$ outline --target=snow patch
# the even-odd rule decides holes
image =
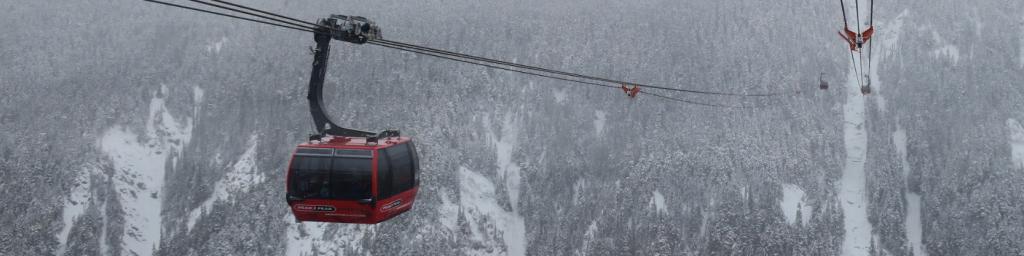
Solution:
[[[198,86],[194,86],[193,89],[193,102],[197,104],[201,103],[203,101],[205,92],[203,89]]]
[[[484,176],[461,166],[458,171],[459,179],[460,202],[462,212],[466,219],[470,233],[470,240],[477,242],[479,246],[465,246],[465,254],[476,255],[525,255],[526,249],[526,236],[524,219],[513,211],[506,211],[498,204],[495,185]],[[491,248],[503,248],[507,251],[492,251]]]
[[[936,49],[932,51],[932,56],[935,58],[942,58],[944,57],[951,60],[955,66],[957,64],[960,58],[960,53],[957,47],[953,45],[947,44]]]
[[[562,103],[566,100],[568,96],[568,92],[565,90],[552,90],[552,95],[557,103]]]
[[[162,227],[161,220],[162,201],[160,196],[163,186],[166,169],[170,162],[170,168],[174,168],[183,148],[191,139],[192,120],[187,118],[184,122],[177,121],[165,107],[164,98],[167,93],[167,86],[161,85],[160,91],[154,94],[149,107],[149,114],[146,124],[145,134],[141,136],[135,134],[123,127],[114,127],[105,132],[99,142],[102,151],[111,159],[114,169],[113,183],[125,215],[124,230],[122,235],[123,251],[119,254],[132,255],[151,255],[155,249],[159,249]]]
[[[99,236],[100,239],[99,244],[99,255],[111,255],[109,247],[107,240],[106,242],[109,221],[109,217],[107,215],[107,202],[105,199],[100,206],[100,215],[102,218],[102,224]]]
[[[322,223],[312,223],[308,225],[304,223],[297,223],[289,225],[286,236],[288,240],[286,247],[285,254],[291,256],[300,256],[314,249],[313,246],[314,241],[319,240],[319,238],[323,236],[324,231],[321,225],[316,225]],[[317,229],[315,230],[309,230],[311,229]]]
[[[342,225],[330,223],[311,222],[297,223],[291,222],[295,218],[290,214],[285,218],[291,223],[287,230],[286,255],[293,256],[318,255],[343,255],[348,250],[354,251],[358,254],[368,254],[362,246],[363,240],[367,235],[375,232],[375,225]]]
[[[258,146],[258,137],[254,134],[250,139],[250,146],[241,156],[237,162],[232,166],[231,170],[215,183],[213,194],[199,207],[191,211],[187,223],[187,227],[189,231],[191,230],[198,219],[211,210],[215,202],[229,199],[232,194],[248,192],[252,186],[259,184],[265,181],[264,175],[258,171],[256,160],[256,154]]]
[[[946,58],[952,61],[955,66],[958,62],[960,57],[960,52],[958,48],[954,45],[947,42],[943,36],[941,36],[939,32],[935,30],[932,30],[932,35],[933,39],[939,47],[931,51],[932,56],[937,59]]]
[[[579,179],[574,183],[573,188],[573,205],[579,205],[580,201],[586,196],[583,193],[587,185],[585,180],[583,179]]]
[[[907,211],[904,223],[907,240],[911,249],[915,255],[927,256],[927,252],[923,244],[923,230],[921,220],[921,197],[919,194],[909,191],[905,195],[906,204]],[[911,168],[907,156],[907,135],[905,130],[897,123],[897,129],[892,135],[894,144],[902,162],[903,170],[903,175],[906,181],[909,182],[909,176],[911,172]]]
[[[877,27],[879,30],[879,34],[885,35],[876,39],[881,46],[881,56],[884,58],[892,57],[900,53],[899,48],[900,37],[905,18],[909,15],[909,10],[905,9],[891,21],[879,22],[880,23]]]
[[[92,204],[91,183],[91,174],[98,173],[97,169],[91,166],[87,166],[82,170],[78,171],[74,181],[69,196],[65,199],[62,215],[63,225],[57,236],[59,244],[56,255],[64,255],[66,250],[66,246],[70,231],[76,219],[83,214],[88,206]]]
[[[575,251],[575,255],[581,255],[579,256],[588,255],[586,254],[590,249],[590,245],[594,239],[598,230],[597,221],[593,220],[588,226],[584,234],[581,247]]]
[[[665,199],[662,193],[661,193],[657,190],[655,190],[649,203],[649,206],[651,206],[655,209],[657,213],[662,214],[668,214],[668,211],[665,203]]]
[[[1024,126],[1020,125],[1022,124],[1016,120],[1011,118],[1006,121],[1006,123],[1010,131],[1010,139],[1009,139],[1011,147],[1011,159],[1015,167],[1020,168],[1024,171]]]
[[[1020,41],[1019,60],[1019,67],[1024,70],[1024,26],[1021,26],[1020,32],[1021,32],[1020,38],[1019,43]],[[1024,16],[1022,16],[1021,19],[1020,24],[1024,24]]]
[[[602,134],[606,123],[607,117],[606,119],[607,114],[603,111],[597,110],[596,112],[595,110],[595,115],[596,119],[594,120],[594,124],[596,131],[597,134]]]
[[[221,37],[219,40],[215,41],[209,42],[206,47],[207,52],[212,53],[219,53],[224,43],[228,41],[227,37]]]
[[[905,129],[904,129],[897,124],[897,129],[892,135],[893,142],[896,148],[897,153],[900,155],[903,160],[903,176],[908,177],[910,173],[909,163],[906,158],[907,154],[907,137]]]
[[[513,119],[511,114],[507,114],[502,122],[500,136],[488,128],[487,135],[488,140],[495,148],[497,160],[496,162],[498,177],[504,180],[510,202],[514,212],[517,212],[520,192],[521,174],[521,167],[512,161],[512,156],[517,146],[516,140],[520,130],[520,126],[518,122]],[[482,120],[486,126],[490,124],[490,118],[486,117]]]
[[[197,123],[199,118],[199,113],[201,109],[202,103],[204,99],[204,97],[205,91],[201,88],[197,86],[193,86],[193,117],[196,118]]]
[[[458,231],[458,225],[457,220],[458,216],[459,206],[449,198],[448,192],[445,190],[440,190],[438,194],[441,198],[442,202],[441,206],[439,208],[439,214],[441,217],[440,221],[442,225],[450,231]]]
[[[921,196],[915,193],[910,193],[908,192],[905,197],[907,201],[907,215],[905,221],[906,236],[911,249],[913,250],[914,255],[926,256],[928,255],[922,242],[923,240],[923,231],[921,223]]]
[[[797,212],[799,211],[802,219],[801,224],[806,226],[810,220],[811,208],[807,205],[804,190],[798,186],[791,184],[783,184],[783,197],[780,206],[786,219],[787,223],[792,224],[796,223]]]

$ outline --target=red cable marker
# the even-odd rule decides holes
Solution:
[[[638,94],[640,91],[640,87],[637,85],[633,85],[621,84],[621,89],[625,92],[627,96],[631,98],[635,98]]]

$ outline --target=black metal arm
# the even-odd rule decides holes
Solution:
[[[329,18],[321,20],[314,36],[316,47],[314,51],[314,61],[307,95],[310,105],[310,111],[318,134],[311,136],[311,140],[327,135],[355,137],[383,137],[398,136],[398,131],[386,131],[379,134],[371,132],[345,128],[338,125],[331,120],[324,108],[323,89],[330,50],[330,43],[332,39],[358,44],[362,44],[372,39],[380,38],[380,31],[378,27],[364,18],[351,16],[333,15]]]

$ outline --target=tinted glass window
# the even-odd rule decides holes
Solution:
[[[368,150],[348,149],[336,149],[334,152],[336,157],[337,156],[344,157],[367,158],[371,158],[372,156],[372,151]]]
[[[413,159],[408,144],[399,144],[385,149],[386,152],[391,163],[392,181],[392,189],[395,194],[402,192],[412,188],[414,184],[413,163]]]
[[[408,144],[412,159],[413,171],[413,173],[415,185],[419,185],[419,171],[420,173],[419,158],[418,153],[415,146],[411,140]]]
[[[296,153],[297,155],[314,156],[331,156],[333,149],[327,148],[305,148],[299,147],[301,148],[297,148]]]
[[[371,193],[371,170],[370,159],[365,158],[296,156],[292,161],[291,167],[290,188],[292,195],[310,199],[333,199],[352,200],[369,198]]]
[[[325,182],[329,180],[329,174],[330,158],[326,157],[317,157],[297,156],[291,161],[290,172],[291,175],[290,180],[291,191],[292,195],[308,198],[319,198]]]
[[[378,182],[378,196],[381,198],[385,198],[390,197],[393,193],[391,186],[391,170],[386,153],[382,149],[378,153],[378,172],[377,176]]]
[[[367,158],[355,158],[335,157],[332,161],[332,176],[331,176],[333,197],[341,199],[362,199],[371,198],[371,194],[372,184],[371,180],[372,174],[371,159]]]

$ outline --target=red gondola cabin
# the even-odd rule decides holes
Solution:
[[[418,156],[410,137],[381,138],[375,144],[372,138],[354,137],[340,137],[328,136],[319,141],[313,141],[299,145],[295,151],[289,165],[287,176],[287,201],[297,221],[335,222],[373,224],[385,221],[411,209],[418,191],[419,177]]]
[[[418,155],[410,137],[401,137],[397,130],[388,130],[376,133],[344,128],[331,121],[324,108],[322,93],[330,49],[329,44],[332,39],[361,44],[373,38],[379,38],[379,29],[365,18],[351,16],[333,15],[329,18],[321,20],[314,37],[316,47],[307,97],[316,132],[308,142],[299,145],[293,154],[287,170],[286,199],[297,221],[307,221],[376,224],[385,221],[411,209],[418,189],[419,181]]]

